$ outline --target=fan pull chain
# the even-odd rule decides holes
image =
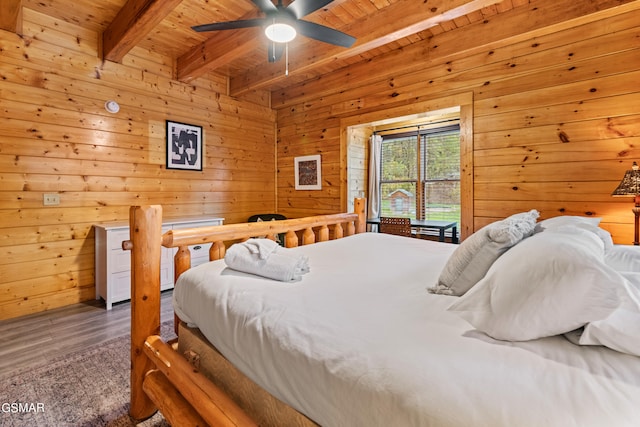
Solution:
[[[285,58],[286,64],[285,75],[288,76],[289,74],[289,62],[288,47],[288,43],[285,43]]]

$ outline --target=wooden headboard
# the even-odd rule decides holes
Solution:
[[[122,249],[131,250],[132,272],[131,297],[131,395],[130,416],[139,420],[147,418],[159,409],[172,425],[255,425],[251,419],[232,401],[206,378],[191,367],[186,360],[160,339],[160,264],[162,247],[177,248],[174,271],[175,279],[191,267],[189,245],[212,243],[208,258],[215,260],[223,258],[228,244],[254,237],[265,237],[273,239],[279,234],[285,234],[285,247],[297,247],[302,239],[303,245],[339,238],[366,231],[366,199],[356,198],[353,212],[284,220],[222,225],[169,231],[162,234],[162,207],[157,205],[149,206],[131,206],[130,211],[130,240],[123,242]]]

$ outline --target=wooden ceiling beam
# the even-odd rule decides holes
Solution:
[[[177,80],[184,82],[188,82],[209,72],[222,67],[254,50],[259,28],[248,28],[232,31],[226,30],[213,32],[211,37],[188,51],[182,55],[177,60]],[[245,14],[237,20],[253,19],[262,15],[256,10]]]
[[[184,82],[188,82],[210,71],[221,68],[235,60],[255,50],[256,37],[260,37],[259,28],[242,29],[217,35],[208,39],[188,52],[180,56],[177,61],[177,80]],[[265,52],[265,62],[267,56]]]
[[[315,43],[312,48],[307,49],[299,48],[299,52],[312,51],[314,56],[293,58],[289,66],[289,75],[308,73],[313,69],[335,61],[352,57],[435,26],[442,22],[446,22],[500,2],[501,0],[437,0],[426,2],[418,2],[414,0],[401,0],[381,10],[372,16],[364,18],[339,30],[358,38],[352,49],[346,49],[313,41],[307,43]],[[241,95],[249,91],[263,88],[286,77],[283,72],[281,63],[269,64],[265,63],[238,76],[232,77],[230,84],[230,95],[235,96]]]
[[[2,13],[0,13],[0,29],[20,34],[22,33],[22,0],[2,0]]]
[[[115,62],[120,62],[125,55],[157,25],[183,1],[181,0],[128,0],[104,32],[102,36],[103,48],[103,58]]]

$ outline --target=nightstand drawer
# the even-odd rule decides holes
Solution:
[[[108,246],[108,250],[118,250],[122,251],[122,242],[130,239],[128,227],[126,230],[121,230],[115,231],[108,233],[108,240],[107,244]]]
[[[191,266],[193,267],[209,261],[209,250],[211,246],[211,243],[189,246],[191,257]]]

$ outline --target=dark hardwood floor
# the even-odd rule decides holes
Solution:
[[[113,306],[112,310],[106,311],[104,301],[90,301],[18,318],[0,321],[0,377],[19,369],[44,364],[54,359],[106,341],[130,333],[130,319],[131,307],[128,301]],[[161,323],[173,319],[173,311],[171,303],[172,291],[164,291],[161,300]]]

